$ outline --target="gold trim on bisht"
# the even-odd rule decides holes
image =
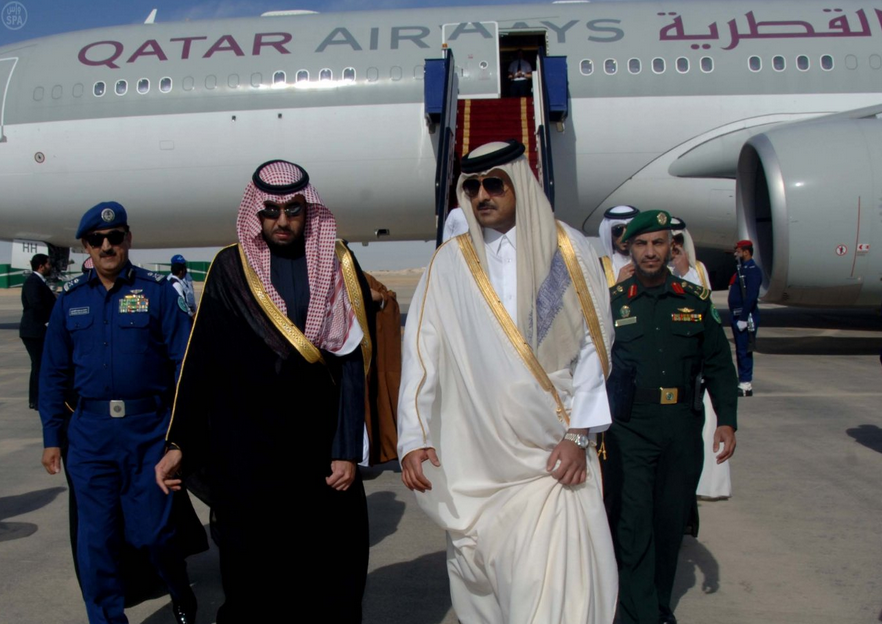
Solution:
[[[238,249],[247,283],[254,297],[269,319],[282,335],[304,358],[307,362],[312,363],[320,362],[325,363],[320,351],[316,346],[312,344],[295,324],[284,314],[278,308],[266,292],[259,277],[250,265],[241,244]]]
[[[366,377],[370,369],[372,354],[372,346],[370,338],[366,309],[362,291],[359,283],[354,260],[350,251],[342,240],[338,239],[335,246],[335,252],[339,262],[350,303],[354,309],[355,315],[363,334],[361,345],[364,363],[364,372]]]
[[[616,275],[614,274],[613,267],[611,259],[607,256],[602,256],[600,259],[606,278],[608,286],[611,288],[616,285]]]
[[[568,427],[569,423],[569,415],[566,410],[555,387],[535,355],[531,347],[525,340],[500,300],[480,262],[468,232],[456,237],[468,267],[472,274],[482,295],[513,346],[526,366],[543,389],[551,394],[557,406],[556,413],[559,421]]]
[[[607,352],[595,306],[594,306],[586,283],[571,242],[563,227],[558,222],[558,245],[580,302],[583,314],[594,346],[600,360],[605,378],[609,377],[610,368]]]

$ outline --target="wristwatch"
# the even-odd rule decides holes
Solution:
[[[574,433],[567,433],[564,437],[564,439],[573,442],[583,450],[587,449],[590,443],[590,439],[587,435]]]

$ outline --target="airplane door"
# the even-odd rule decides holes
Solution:
[[[499,42],[497,22],[463,22],[442,25],[442,43],[453,51],[459,80],[459,99],[490,98],[500,97],[501,81],[499,69]]]
[[[0,143],[5,142],[6,138],[4,133],[5,113],[7,93],[13,70],[17,62],[18,58],[4,58],[0,60]]]

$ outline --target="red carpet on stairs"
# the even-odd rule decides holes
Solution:
[[[515,138],[525,144],[531,167],[536,175],[538,158],[534,130],[534,113],[532,97],[516,98],[459,100],[458,107],[456,146],[457,163],[462,155],[481,145],[493,141],[502,141]]]

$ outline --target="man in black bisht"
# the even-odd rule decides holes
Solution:
[[[275,621],[309,604],[320,604],[324,621],[339,623],[360,622],[368,555],[367,503],[357,465],[363,456],[365,377],[371,357],[371,344],[365,304],[371,296],[353,255],[336,237],[336,222],[300,166],[284,161],[271,161],[258,167],[242,198],[237,224],[239,243],[220,251],[209,272],[183,367],[168,437],[169,452],[156,468],[158,485],[165,490],[179,488],[176,472],[181,465],[185,475],[201,469],[207,479],[210,504],[215,515],[225,601],[218,613],[218,623]],[[305,542],[320,556],[305,559]],[[294,499],[293,513],[283,514],[284,503]]]

